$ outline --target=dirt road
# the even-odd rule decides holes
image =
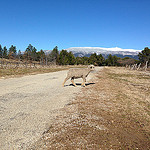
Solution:
[[[34,75],[26,76],[18,78],[0,79],[0,142],[0,150],[9,149],[25,149],[29,145],[36,141],[42,134],[46,129],[48,127],[48,123],[59,113],[59,109],[61,108],[75,97],[76,93],[77,93],[81,90],[81,86],[77,87],[70,86],[62,87],[62,83],[66,75],[67,71],[58,71],[60,72],[49,73]],[[88,81],[93,77],[94,73],[91,73],[87,79]],[[68,80],[65,85],[69,85],[71,82]],[[81,83],[81,79],[76,80],[76,82]]]

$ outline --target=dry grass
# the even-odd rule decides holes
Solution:
[[[66,70],[70,68],[76,68],[74,67],[83,68],[88,67],[85,65],[66,65],[62,66],[56,65],[48,65],[50,66],[42,65],[44,66],[38,64],[35,60],[35,62],[32,62],[36,64],[35,67],[32,65],[31,64],[33,63],[29,63],[29,61],[27,66],[17,66],[16,68],[16,64],[13,64],[9,67],[10,66],[6,67],[1,67],[4,66],[0,64],[0,78],[18,77],[25,75],[28,75],[39,74],[53,72],[64,70]],[[8,63],[6,62],[15,63],[26,63],[28,62],[23,62],[18,60],[8,59],[1,59],[0,57],[0,62],[3,61],[1,62]]]
[[[5,78],[9,77],[13,77],[25,75],[36,74],[41,73],[45,73],[58,71],[68,69],[68,67],[60,67],[62,68],[58,67],[54,67],[52,68],[23,68],[9,69],[0,69],[0,77],[5,77]]]
[[[19,77],[25,75],[30,75],[37,74],[46,73],[59,71],[64,70],[66,70],[70,68],[77,67],[86,67],[84,66],[54,66],[56,65],[49,67],[33,68],[10,68],[12,69],[7,68],[3,69],[5,68],[0,68],[0,78],[4,78],[15,77]]]
[[[61,115],[56,117],[53,123],[51,123],[49,129],[44,133],[40,140],[30,147],[29,149],[65,149],[63,150],[72,149],[85,149],[89,150],[98,149],[106,150],[110,149],[117,150],[119,149],[124,150],[128,149],[133,150],[137,149],[144,150],[150,150],[150,78],[149,74],[145,74],[144,72],[132,71],[127,70],[123,68],[111,68],[105,68],[101,73],[97,74],[97,78],[93,79],[95,83],[90,85],[83,89],[81,93],[70,103],[63,109]]]

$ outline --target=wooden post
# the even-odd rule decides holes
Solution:
[[[47,65],[47,56],[46,58],[46,67]]]
[[[129,64],[129,69],[130,71],[131,67]]]
[[[136,64],[133,64],[131,70],[133,70],[135,65]]]
[[[148,62],[149,61],[146,61],[145,70],[146,71],[148,67],[147,68]]]
[[[135,71],[137,68],[137,64],[135,64]]]
[[[141,65],[141,63],[140,63],[137,68],[137,70],[139,70]]]

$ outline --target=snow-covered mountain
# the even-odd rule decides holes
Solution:
[[[53,51],[51,50],[44,50],[44,52],[47,56],[48,55]]]
[[[118,47],[113,48],[109,48],[95,47],[72,47],[65,50],[70,51],[77,57],[77,56],[81,57],[85,56],[89,57],[91,54],[96,53],[97,55],[101,54],[105,57],[106,57],[110,54],[115,55],[122,58],[127,57],[129,57],[137,59],[138,58],[137,54],[138,55],[140,51],[141,53],[141,50],[127,49],[118,48]]]

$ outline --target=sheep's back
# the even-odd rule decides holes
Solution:
[[[68,76],[73,77],[81,77],[87,73],[87,69],[85,68],[71,68],[70,70],[69,68]]]

